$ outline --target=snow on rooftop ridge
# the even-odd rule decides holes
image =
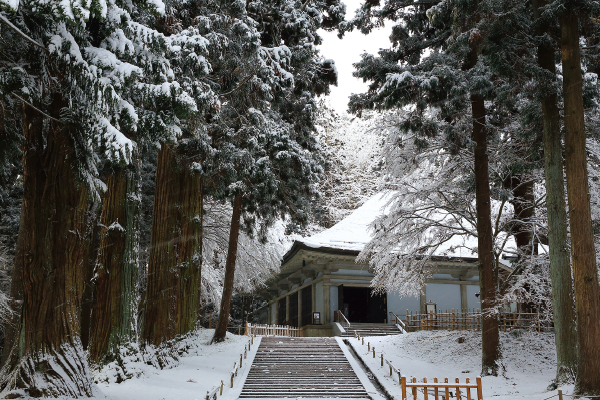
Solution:
[[[362,251],[367,243],[371,240],[373,232],[370,226],[376,218],[387,213],[390,207],[390,202],[396,192],[390,191],[384,191],[376,194],[345,218],[330,228],[314,235],[297,241],[311,248],[330,248],[351,251]],[[476,258],[477,240],[476,236],[457,235],[441,245],[434,251],[433,255],[452,257],[463,257]],[[516,247],[513,236],[506,243],[506,250],[512,249]],[[447,213],[440,213],[440,219],[444,218]]]
[[[315,248],[326,247],[347,250],[352,250],[361,251],[367,243],[371,240],[372,234],[370,227],[371,223],[378,217],[386,212],[386,207],[394,192],[379,192],[368,200],[361,206],[355,210],[348,216],[330,228],[307,238],[304,238],[298,241],[309,247]]]

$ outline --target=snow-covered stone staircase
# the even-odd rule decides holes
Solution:
[[[358,398],[369,399],[367,393],[335,339],[331,338],[305,338],[263,337],[239,398],[297,398],[301,397],[322,398]]]
[[[398,335],[402,333],[395,325],[379,323],[351,323],[351,327],[346,328],[346,332],[341,334],[342,337],[354,337],[355,330],[361,337],[365,336],[377,336],[394,335]]]

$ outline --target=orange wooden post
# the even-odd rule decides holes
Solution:
[[[469,378],[466,378],[467,387],[466,390],[467,400],[471,400],[470,389],[469,385],[468,385],[470,381]]]
[[[435,400],[439,400],[438,395],[439,390],[437,386],[434,389]],[[438,384],[438,378],[434,378],[434,383]]]
[[[459,400],[461,399],[460,390],[459,385],[458,387],[459,382],[459,378],[456,378],[455,381],[457,383],[456,392],[456,399]]]
[[[417,400],[417,388],[418,387],[414,386],[412,387],[413,399],[413,400]],[[415,384],[416,384],[416,377],[413,377],[412,379],[412,383]]]
[[[445,396],[446,400],[449,400],[450,399],[449,394],[449,389],[446,385],[445,392]],[[448,378],[445,378],[444,383],[448,383]]]
[[[401,377],[402,396],[402,400],[407,400],[406,385],[406,377]]]
[[[427,378],[423,378],[424,388],[424,400],[428,400],[428,394],[427,387],[426,382],[427,384]]]
[[[476,379],[477,387],[477,398],[478,400],[482,400],[483,399],[482,392],[482,386],[481,377],[477,377]]]

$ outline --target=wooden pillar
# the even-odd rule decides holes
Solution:
[[[313,312],[313,314],[316,310],[316,283],[312,283],[312,308],[311,312]],[[311,316],[311,320],[312,322],[312,318]]]
[[[460,284],[461,307],[461,311],[468,309],[467,287],[467,285],[465,284]]]
[[[286,326],[290,319],[290,300],[289,293],[285,295],[286,303],[286,314],[285,318]]]
[[[323,287],[323,314],[322,323],[324,324],[332,322],[330,316],[330,290],[331,284],[327,281],[326,283],[324,279],[322,287]]]
[[[298,301],[298,321],[297,326],[300,327],[302,326],[302,313],[303,315],[302,306],[302,289],[300,289],[297,291]]]

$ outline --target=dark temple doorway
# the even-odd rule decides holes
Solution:
[[[357,287],[351,287],[340,285],[338,288],[338,301],[339,307],[344,313],[349,322],[364,323],[383,323],[387,322],[387,313],[386,294],[381,294],[371,295],[371,288]]]

